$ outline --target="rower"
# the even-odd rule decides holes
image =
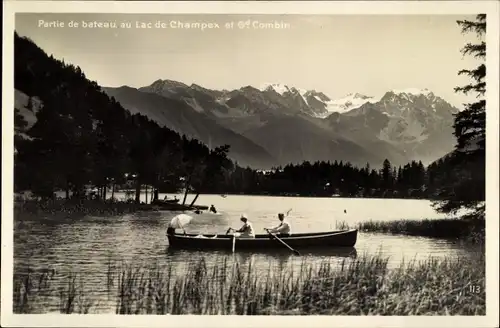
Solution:
[[[243,214],[240,219],[243,223],[243,226],[239,229],[234,232],[240,233],[240,236],[238,237],[247,238],[255,238],[254,230],[253,229],[252,225],[248,220],[246,214]]]
[[[290,235],[291,233],[291,227],[289,223],[285,220],[285,217],[283,213],[279,213],[278,216],[279,221],[280,219],[280,224],[274,228],[266,229],[269,232],[278,234],[281,236],[286,237]]]
[[[217,211],[214,206],[215,205],[211,205],[209,210],[211,210],[209,211],[215,214],[217,213]]]

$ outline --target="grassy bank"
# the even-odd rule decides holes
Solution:
[[[33,200],[18,201],[14,203],[14,210],[18,212],[39,213],[47,213],[51,214],[62,213],[88,215],[117,215],[137,212],[138,211],[153,211],[158,209],[156,206],[148,204],[136,204],[132,202],[117,201],[85,200],[61,200],[56,200],[43,201]]]
[[[176,275],[171,268],[124,266],[116,270],[109,266],[106,285],[116,314],[209,314],[286,315],[314,314],[327,315],[485,315],[485,259],[482,255],[472,261],[453,258],[435,259],[419,262],[402,263],[397,269],[388,270],[388,259],[378,256],[363,256],[354,260],[344,262],[340,265],[326,262],[315,266],[303,262],[299,272],[273,270],[257,272],[250,264],[247,269],[228,261],[210,268],[203,260],[189,265],[183,275]],[[14,313],[31,313],[53,311],[64,313],[98,313],[99,301],[106,297],[101,295],[98,301],[91,287],[85,286],[85,278],[74,274],[61,276],[56,289],[54,281],[59,274],[51,270],[16,274],[14,284]],[[52,309],[39,305],[52,299]],[[471,286],[479,286],[478,292],[472,292]]]
[[[16,201],[14,204],[14,210],[18,213],[24,212],[38,214],[42,213],[47,214],[75,214],[80,215],[109,216],[118,215],[143,211],[158,211],[162,210],[173,211],[186,211],[198,209],[207,210],[209,206],[197,205],[190,206],[190,202],[185,205],[175,203],[167,204],[159,202],[157,203],[142,203],[138,204],[133,201],[101,200],[73,200],[57,199],[45,201],[30,200]]]
[[[465,241],[477,244],[484,243],[485,233],[485,221],[478,219],[458,219],[439,219],[407,220],[381,221],[368,221],[357,224],[355,228],[363,232],[373,232],[397,234],[426,237],[447,239]],[[345,228],[350,225],[342,221],[340,226]]]

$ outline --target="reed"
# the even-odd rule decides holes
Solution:
[[[364,232],[374,232],[398,234],[427,237],[448,239],[463,240],[478,244],[484,243],[485,233],[485,224],[484,220],[476,219],[424,219],[422,220],[406,220],[384,221],[370,221],[362,222],[357,225],[357,229]]]
[[[351,229],[351,228],[347,221],[337,221],[336,220],[335,225],[336,230],[347,230]]]
[[[40,308],[37,304],[56,304],[58,312],[66,314],[76,313],[87,314],[95,304],[84,285],[83,277],[73,272],[57,276],[55,269],[43,269],[36,272],[29,268],[24,273],[16,273],[14,277],[13,304],[13,313],[43,313],[46,309]],[[53,284],[54,280],[57,280],[57,284]]]
[[[448,257],[440,259],[430,258],[424,261],[411,261],[393,269],[388,268],[388,258],[364,255],[353,260],[345,260],[339,264],[326,261],[310,265],[305,257],[298,270],[274,270],[270,265],[267,271],[257,270],[252,262],[245,266],[226,258],[210,265],[203,259],[189,264],[181,273],[177,272],[171,267],[163,268],[157,265],[147,267],[124,264],[117,270],[106,274],[116,276],[107,280],[114,296],[115,314],[195,314],[216,315],[220,314],[253,315],[302,315],[306,314],[327,315],[485,315],[485,258],[482,254],[473,260]],[[52,303],[42,299],[49,294],[39,295],[41,291],[48,291],[55,280],[42,273],[29,272],[15,277],[14,306],[15,313],[30,313],[54,311]],[[98,298],[80,282],[75,274],[64,276],[63,283],[58,283],[61,301],[58,311],[62,313],[82,313],[99,312],[90,300]]]

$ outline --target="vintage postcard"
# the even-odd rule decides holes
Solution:
[[[2,326],[245,327],[498,327],[498,243],[499,3],[495,1],[246,2],[135,2],[5,1],[3,28],[2,239]]]

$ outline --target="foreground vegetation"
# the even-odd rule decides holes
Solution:
[[[485,220],[455,219],[425,219],[423,220],[400,220],[384,222],[378,221],[369,221],[358,224],[358,230],[368,232],[377,232],[399,234],[436,238],[463,240],[475,243],[484,243],[485,233]]]
[[[339,230],[355,228],[362,232],[369,232],[384,233],[445,239],[469,242],[475,244],[484,244],[485,240],[485,220],[482,219],[458,218],[452,219],[433,219],[411,220],[376,221],[372,220],[359,223],[353,226],[346,222],[338,222],[336,226]]]
[[[475,260],[454,258],[434,259],[430,257],[427,261],[404,263],[393,269],[388,269],[388,259],[378,256],[364,256],[334,264],[329,262],[313,265],[303,261],[299,271],[269,269],[267,273],[255,270],[251,263],[245,268],[226,259],[210,268],[203,259],[190,265],[179,275],[171,268],[123,266],[116,271],[110,263],[105,284],[108,296],[101,293],[99,297],[86,285],[85,277],[77,274],[60,274],[51,269],[14,275],[14,313],[34,313],[56,311],[63,313],[88,313],[113,311],[117,314],[228,314],[251,315],[298,315],[302,314],[347,315],[485,315],[485,257],[480,255]],[[111,302],[104,307],[99,303],[108,298]]]

